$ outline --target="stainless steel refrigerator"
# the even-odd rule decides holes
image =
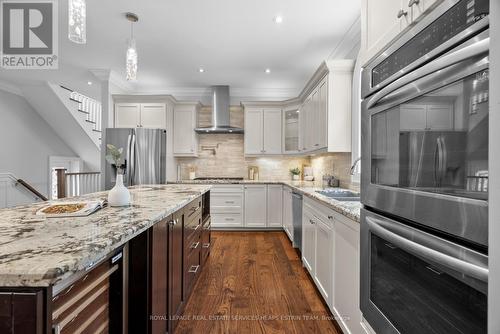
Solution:
[[[106,154],[107,148],[107,144],[111,144],[119,148],[123,148],[123,152],[125,163],[124,185],[128,186],[144,184],[163,184],[166,180],[166,130],[162,129],[126,128],[107,128],[105,134],[106,145],[103,150],[103,154]],[[105,189],[110,189],[114,186],[116,177],[116,167],[106,163],[105,170]]]

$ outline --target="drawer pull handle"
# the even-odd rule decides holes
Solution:
[[[329,220],[333,220],[334,217],[330,215],[328,217]]]
[[[205,243],[204,245],[203,243],[203,248],[210,248],[210,243]]]
[[[403,10],[404,9],[400,9],[397,15],[398,20],[399,19],[404,16],[407,16],[408,12]]]
[[[201,242],[195,242],[197,243],[193,243],[190,248],[193,249],[199,248],[198,247],[200,243]]]
[[[312,224],[315,224],[315,221],[311,219],[308,221]]]
[[[169,225],[174,226],[177,224],[178,220],[179,219],[176,219],[171,221],[170,220]]]
[[[225,218],[226,221],[233,221],[236,219],[232,218]]]
[[[197,273],[198,269],[199,269],[199,265],[194,265],[196,266],[191,266],[188,272],[191,273]]]
[[[229,204],[233,204],[236,202],[232,201],[227,201],[224,203]]]
[[[197,227],[193,227],[192,230],[194,231],[198,230],[198,228],[202,225],[199,224],[197,225],[195,226]]]

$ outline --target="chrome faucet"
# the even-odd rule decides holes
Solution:
[[[358,157],[354,162],[350,169],[350,175],[354,175],[354,174],[356,167],[361,160],[361,157]]]

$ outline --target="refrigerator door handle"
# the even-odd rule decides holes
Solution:
[[[129,181],[128,186],[131,186],[135,184],[133,184],[135,172],[135,167],[136,160],[135,162],[136,136],[134,132],[131,136],[130,155],[130,159],[129,166],[130,164],[129,173]]]
[[[126,156],[126,161],[128,165],[126,167],[126,171],[125,171],[127,175],[126,174],[127,179],[125,180],[128,186],[130,184],[130,180],[131,170],[130,172],[131,165],[131,161],[130,156],[131,144],[132,136],[133,135],[129,134],[127,139]]]
[[[442,183],[444,178],[445,178],[447,170],[448,159],[448,155],[445,138],[444,136],[441,136],[441,143],[442,157],[441,176],[441,183]]]
[[[436,143],[434,154],[434,186],[438,186],[438,182],[439,182],[438,178],[438,174],[440,169],[439,163],[440,157],[439,138],[437,138]]]

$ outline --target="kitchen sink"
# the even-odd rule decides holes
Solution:
[[[320,191],[315,191],[318,193],[324,196],[340,201],[360,201],[360,195],[359,193],[344,189],[327,189]]]

